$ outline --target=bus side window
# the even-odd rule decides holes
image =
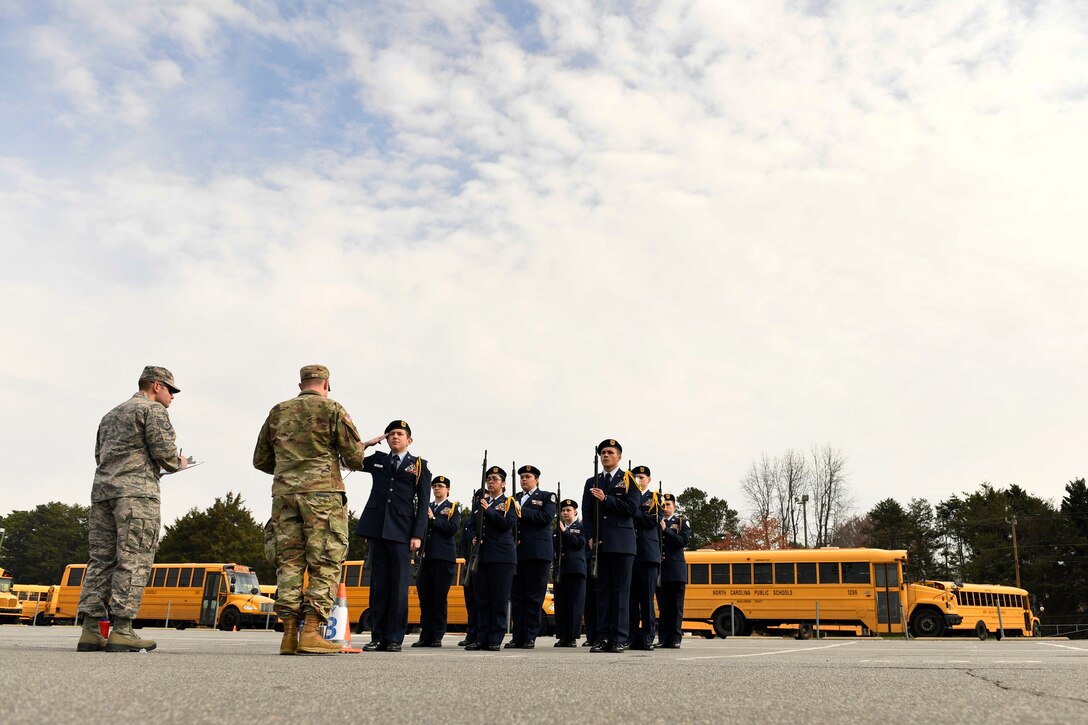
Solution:
[[[756,584],[772,584],[772,564],[768,563],[757,563],[753,565],[753,573],[754,571],[753,582]]]
[[[691,564],[689,567],[689,584],[709,584],[709,564]]]
[[[361,581],[361,586],[369,587],[371,583],[371,569],[365,565],[365,560],[362,566]]]
[[[162,587],[165,582],[167,571],[165,567],[155,567],[153,575],[153,587]]]
[[[814,584],[817,582],[816,571],[816,564],[811,562],[797,563],[797,584]]]
[[[821,584],[836,584],[840,582],[839,575],[839,567],[838,562],[821,562],[818,564],[819,572],[819,580]]]
[[[868,562],[842,562],[842,583],[847,584],[870,584],[870,566]]]
[[[193,568],[193,574],[190,586],[195,587],[203,587],[205,570],[201,567]]]
[[[730,582],[729,569],[729,565],[725,563],[714,563],[710,565],[711,569],[710,575],[712,584],[723,584],[728,585]]]
[[[734,584],[739,585],[748,585],[752,583],[752,569],[750,564],[732,564],[732,579]]]
[[[73,567],[70,571],[68,577],[67,586],[80,586],[82,582],[85,569],[82,567]]]
[[[794,564],[790,563],[776,563],[774,572],[776,584],[795,584],[794,568]]]
[[[192,573],[192,567],[185,567],[178,570],[180,571],[177,584],[178,587],[183,587],[188,588],[190,585]]]
[[[178,580],[179,568],[175,567],[171,567],[168,569],[165,586],[170,587],[178,587]]]
[[[345,586],[350,587],[358,587],[360,578],[360,565],[354,564],[346,567],[346,571],[344,579],[345,581]]]

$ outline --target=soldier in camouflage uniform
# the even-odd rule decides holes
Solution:
[[[318,627],[326,622],[334,601],[348,542],[348,530],[345,487],[339,469],[361,470],[365,448],[383,439],[384,435],[364,443],[345,408],[329,398],[329,370],[323,365],[307,365],[300,370],[299,396],[273,406],[260,432],[252,461],[257,469],[274,475],[272,490],[272,523],[277,571],[277,591],[276,610],[285,625],[280,655],[337,653],[341,646],[321,638]],[[309,585],[303,593],[303,576],[308,569]],[[300,614],[305,620],[303,632],[297,633]]]
[[[156,642],[138,638],[132,630],[132,621],[137,615],[158,544],[160,527],[160,476],[186,468],[187,462],[175,445],[175,434],[166,410],[179,390],[170,371],[162,367],[147,366],[138,380],[138,392],[105,415],[98,428],[95,455],[97,467],[93,483],[88,525],[90,557],[78,607],[83,619],[83,628],[76,651],[97,651],[124,652],[156,649]],[[107,640],[100,635],[98,620],[113,614],[113,628]]]

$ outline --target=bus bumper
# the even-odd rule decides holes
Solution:
[[[276,613],[272,612],[266,613],[241,613],[239,628],[251,628],[262,629],[266,627],[266,623],[270,629],[277,623],[278,619]]]
[[[963,617],[957,614],[943,614],[944,617],[946,628],[950,628],[961,624]]]
[[[0,609],[0,623],[10,623],[19,624],[22,614],[22,610],[20,606],[15,608],[4,608]]]

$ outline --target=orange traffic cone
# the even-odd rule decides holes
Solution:
[[[237,632],[238,630],[237,625],[234,625],[232,629],[233,632]]]
[[[359,653],[363,650],[351,646],[350,626],[351,621],[347,606],[345,585],[342,581],[339,585],[336,604],[333,608],[326,626],[326,639],[334,642],[338,641],[342,643],[341,653]]]

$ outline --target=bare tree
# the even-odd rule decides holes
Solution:
[[[759,461],[752,464],[749,470],[741,482],[741,488],[752,508],[753,520],[761,522],[765,522],[771,517],[776,495],[777,474],[775,462],[764,451]]]
[[[798,542],[798,534],[801,524],[799,520],[800,508],[797,499],[805,490],[808,483],[809,472],[806,458],[802,452],[791,448],[776,459],[776,477],[775,493],[777,508],[777,517],[780,523],[782,536],[789,542]]]
[[[821,447],[813,446],[810,452],[812,463],[810,486],[816,530],[815,546],[819,547],[829,545],[836,526],[845,519],[853,499],[847,487],[846,456],[841,450],[833,448],[829,443]]]

